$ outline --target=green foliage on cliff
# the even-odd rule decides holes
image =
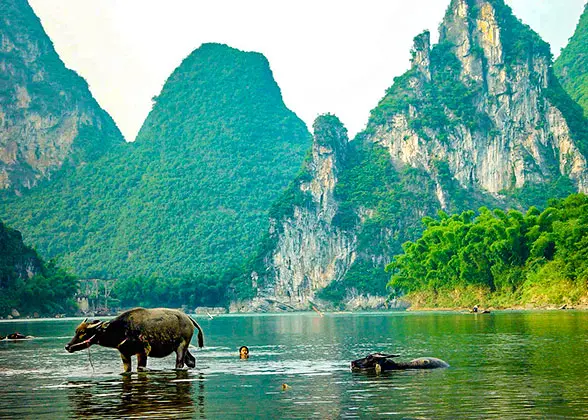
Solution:
[[[549,85],[545,93],[550,102],[560,110],[568,125],[572,136],[580,151],[584,156],[588,156],[588,121],[580,105],[573,101],[567,92],[563,88],[551,70],[549,76]]]
[[[432,132],[442,140],[446,139],[449,131],[459,124],[463,124],[470,129],[490,129],[489,124],[486,117],[478,112],[474,104],[474,99],[480,94],[480,89],[472,84],[468,86],[460,80],[461,63],[452,51],[453,45],[447,42],[434,45],[430,53],[430,68],[431,80],[425,80],[413,69],[394,79],[394,84],[387,90],[386,94],[375,109],[371,111],[370,121],[368,132],[373,133],[374,127],[385,123],[394,115],[407,112],[411,105],[417,112],[408,121],[409,127],[417,133],[422,138],[427,140]],[[409,83],[416,78],[420,79],[419,88],[415,89]]]
[[[452,51],[454,46],[450,43],[444,42],[435,45],[431,50],[430,56],[431,64],[431,81],[424,84],[417,100],[413,103],[419,112],[418,116],[409,122],[410,127],[424,138],[429,137],[423,129],[427,128],[436,133],[440,140],[446,140],[446,133],[457,125],[462,124],[472,130],[489,127],[482,126],[486,119],[479,113],[474,105],[474,100],[481,90],[473,85],[468,86],[460,80],[461,63]]]
[[[551,57],[551,52],[549,44],[542,39],[538,34],[514,15],[512,9],[502,0],[489,0],[495,11],[498,24],[500,28],[500,33],[504,54],[504,59],[507,66],[517,64],[525,63],[532,56],[537,55]],[[474,0],[469,0],[476,14],[479,14],[478,6]]]
[[[565,89],[572,99],[578,103],[583,109],[584,115],[588,118],[588,50],[586,46],[588,45],[588,4],[586,4],[582,15],[576,28],[574,35],[570,39],[568,45],[562,50],[560,55],[554,63],[554,70],[558,78]]]
[[[51,315],[56,313],[71,312],[75,305],[73,297],[77,289],[77,279],[57,266],[54,260],[44,264],[33,249],[24,245],[20,232],[7,227],[0,221],[0,316],[5,316],[11,313],[11,309],[16,309],[23,315],[29,315],[36,312],[42,315]]]
[[[134,143],[121,145],[95,163],[75,170],[30,193],[0,203],[0,211],[10,223],[22,230],[42,254],[51,257],[58,255],[82,277],[118,278],[121,291],[125,279],[147,278],[184,279],[194,287],[190,292],[212,303],[217,297],[214,281],[232,266],[239,265],[252,254],[262,233],[267,230],[269,209],[295,175],[310,144],[310,136],[303,122],[285,107],[267,61],[261,54],[244,52],[216,44],[205,44],[185,59],[169,78]]]
[[[437,208],[438,202],[435,197],[435,190],[434,183],[427,174],[420,170],[408,167],[398,170],[393,166],[388,152],[382,147],[376,144],[359,140],[352,142],[344,170],[340,173],[338,182],[335,189],[335,196],[341,204],[340,209],[333,222],[337,226],[346,229],[356,228],[359,222],[358,216],[364,208],[369,214],[365,219],[370,221],[361,228],[369,230],[369,226],[376,224],[383,228],[392,224],[400,218],[404,219],[406,215],[426,209]],[[395,227],[405,235],[411,236],[420,228],[419,217],[414,224],[410,223]]]
[[[410,105],[414,100],[414,95],[410,86],[410,81],[414,76],[414,71],[410,70],[400,76],[394,78],[394,81],[391,87],[387,89],[385,96],[381,99],[376,108],[373,109],[370,114],[370,122],[374,125],[378,125],[386,123],[391,116],[400,113],[408,111]],[[368,130],[372,129],[368,126]]]
[[[470,210],[449,216],[441,211],[437,219],[428,217],[423,219],[426,229],[417,241],[404,243],[404,254],[397,256],[387,268],[392,274],[389,285],[396,294],[406,294],[414,300],[425,299],[419,303],[435,306],[468,306],[480,303],[482,298],[485,304],[508,305],[519,303],[549,304],[576,303],[588,297],[588,195],[574,194],[563,200],[552,200],[543,212],[532,206],[525,214],[517,211],[489,210],[483,207],[477,216]]]
[[[361,135],[350,144],[346,162],[339,174],[339,179],[335,189],[335,196],[339,204],[339,209],[333,220],[333,225],[345,230],[355,231],[357,235],[357,258],[342,280],[334,282],[317,294],[322,299],[338,302],[355,293],[385,296],[387,277],[383,268],[387,259],[401,251],[400,243],[408,238],[414,238],[423,230],[419,220],[423,214],[433,213],[439,205],[435,195],[435,184],[424,171],[408,167],[397,169],[393,166],[388,152],[382,147],[376,144],[364,141]]]

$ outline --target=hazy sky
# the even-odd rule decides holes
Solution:
[[[352,135],[364,128],[371,109],[375,107],[395,77],[403,73],[409,66],[410,49],[413,37],[425,29],[431,30],[434,40],[449,0],[301,0],[288,2],[273,0],[158,0],[29,0],[66,65],[75,70],[86,79],[95,98],[112,116],[127,139],[132,141],[151,108],[151,98],[159,93],[166,79],[185,57],[204,42],[221,42],[242,50],[261,52],[267,57],[286,104],[311,127],[317,115],[328,112],[336,114],[344,123]],[[528,24],[552,45],[552,50],[556,56],[572,34],[582,12],[585,0],[506,0],[518,17]]]

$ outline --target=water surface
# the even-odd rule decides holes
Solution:
[[[175,358],[149,359],[150,372],[121,376],[122,366],[117,351],[94,346],[90,352],[67,353],[64,349],[80,319],[0,321],[0,335],[17,331],[37,338],[21,342],[0,342],[0,418],[403,418],[585,418],[588,411],[588,378],[585,367],[588,354],[588,312],[570,311],[547,312],[499,312],[481,315],[450,313],[386,313],[328,314],[321,318],[316,313],[273,315],[231,315],[197,319],[205,333],[205,349],[191,349],[197,360],[196,368],[186,371],[173,371]],[[377,376],[349,372],[349,361],[377,351],[400,353],[408,359],[423,356],[434,356],[446,361],[452,366],[446,370],[392,372]],[[241,345],[250,346],[250,360],[239,360],[238,349]],[[290,385],[286,391],[281,390],[284,383]]]

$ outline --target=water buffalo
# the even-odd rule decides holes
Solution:
[[[352,361],[351,366],[352,371],[373,371],[378,374],[383,371],[417,369],[422,369],[445,368],[450,366],[446,362],[437,358],[430,357],[426,357],[414,359],[408,362],[398,362],[391,360],[392,358],[399,357],[399,355],[393,354],[386,354],[376,353],[368,355],[364,358]]]
[[[181,311],[162,308],[152,309],[134,308],[119,315],[111,321],[103,322],[97,320],[88,322],[84,320],[76,329],[74,338],[64,347],[68,352],[72,353],[89,347],[95,344],[119,350],[125,372],[131,372],[131,355],[137,355],[138,371],[146,370],[147,356],[159,358],[167,356],[176,351],[176,369],[182,369],[185,363],[188,367],[195,367],[195,358],[187,351],[196,326],[198,330],[198,347],[203,347],[203,333],[201,327],[191,318]]]
[[[32,336],[27,336],[17,332],[9,334],[6,337],[0,336],[0,339],[13,340],[25,340],[35,338]]]

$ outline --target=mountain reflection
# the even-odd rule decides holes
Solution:
[[[120,379],[100,382],[71,382],[68,397],[75,418],[134,417],[179,418],[205,418],[204,411],[204,377],[202,373],[193,374],[187,371],[173,371],[171,372],[146,372],[129,375],[122,375]]]

